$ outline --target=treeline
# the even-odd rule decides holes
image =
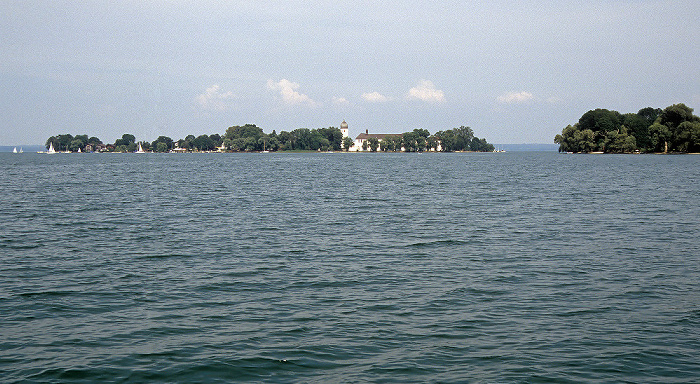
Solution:
[[[64,152],[69,152],[67,151],[75,152],[80,150],[85,151],[87,146],[96,146],[103,145],[102,141],[96,137],[88,137],[88,135],[78,135],[74,136],[70,134],[62,134],[60,135],[52,136],[47,139],[45,146],[48,149],[52,144],[55,151]]]
[[[681,103],[672,105],[664,109],[644,108],[635,113],[622,114],[618,112],[605,109],[592,110],[585,113],[575,125],[569,125],[563,129],[562,133],[555,136],[554,142],[559,144],[559,152],[572,152],[589,153],[593,152],[616,153],[624,153],[643,152],[647,153],[672,152],[681,153],[700,152],[700,117],[693,115],[693,109]]]
[[[56,151],[87,152],[135,152],[140,145],[144,151],[153,152],[188,151],[211,151],[220,150],[234,152],[273,151],[325,151],[358,150],[354,147],[355,141],[349,137],[344,138],[340,129],[333,127],[312,129],[300,128],[290,132],[284,131],[267,134],[259,127],[253,124],[248,124],[241,126],[233,126],[228,128],[223,136],[218,134],[194,136],[190,135],[176,141],[166,136],[160,136],[152,142],[143,141],[137,142],[133,134],[125,134],[111,144],[104,144],[99,138],[85,135],[74,136],[67,134],[52,136],[45,143],[47,149],[52,145]],[[426,129],[418,129],[400,134],[384,136],[382,140],[373,137],[364,141],[362,150],[377,151],[402,151],[415,152],[431,150],[438,150],[447,152],[458,151],[473,151],[488,152],[494,150],[494,146],[485,140],[475,137],[471,128],[463,126],[458,128],[438,132],[432,135]]]
[[[229,127],[224,136],[223,144],[227,150],[236,151],[258,151],[262,150],[277,151],[302,150],[315,151],[326,151],[355,150],[360,148],[352,148],[355,143],[351,137],[343,137],[340,129],[334,127],[313,129],[301,128],[290,132],[284,131],[277,133],[265,134],[257,125],[249,125]],[[415,152],[431,150],[440,150],[448,152],[457,151],[471,151],[490,152],[494,150],[494,146],[483,139],[476,138],[471,128],[464,126],[444,131],[439,131],[434,136],[424,129],[418,129],[400,134],[384,136],[381,140],[372,136],[363,143],[362,151],[402,151]]]
[[[494,150],[494,146],[490,144],[484,139],[480,139],[474,136],[473,130],[469,127],[461,126],[461,127],[443,131],[439,131],[432,136],[426,129],[417,129],[397,135],[390,135],[386,136],[380,141],[376,138],[372,137],[363,142],[363,150],[391,152],[400,151],[414,152],[431,151],[440,151],[447,152],[462,151],[491,152]]]
[[[303,128],[296,129],[290,132],[282,131],[278,134],[273,130],[271,134],[265,134],[262,129],[253,124],[247,124],[243,126],[233,126],[228,128],[223,138],[223,144],[226,150],[237,152],[248,151],[288,151],[293,150],[316,151],[340,151],[343,145],[343,137],[340,129],[334,127],[313,129]]]
[[[178,148],[189,151],[211,151],[221,146],[223,139],[219,134],[205,135],[196,136],[190,135],[176,141],[166,136],[160,136],[152,142],[144,141],[137,142],[135,136],[131,134],[124,134],[112,144],[106,144],[96,137],[88,137],[88,135],[80,135],[63,134],[49,137],[44,145],[48,149],[52,144],[56,151],[63,152],[135,152],[140,144],[144,151],[163,152],[168,152]]]

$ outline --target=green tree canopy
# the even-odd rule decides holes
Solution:
[[[345,151],[349,151],[350,147],[352,147],[354,144],[354,140],[348,136],[347,136],[343,138],[343,143],[342,141],[343,147],[343,148]]]
[[[700,122],[700,118],[692,114],[694,110],[683,104],[675,104],[662,110],[649,107],[641,109],[636,113],[628,113],[622,116],[619,112],[602,109],[591,110],[585,113],[574,126],[570,125],[563,129],[562,134],[556,135],[554,141],[560,145],[559,150],[571,152],[585,152],[602,151],[608,153],[625,153],[637,151],[652,152],[689,152],[700,151],[700,147],[695,144],[695,132]]]

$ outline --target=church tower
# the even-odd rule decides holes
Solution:
[[[348,124],[347,124],[344,119],[343,121],[340,125],[340,129],[342,134],[342,138],[349,137]]]

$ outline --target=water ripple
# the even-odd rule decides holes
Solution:
[[[699,158],[691,156],[563,156],[545,153],[487,154],[248,154],[25,156],[22,161],[0,162],[2,180],[0,235],[0,376],[4,382],[544,382],[687,382],[699,376],[700,264],[696,250],[700,236],[698,195]]]

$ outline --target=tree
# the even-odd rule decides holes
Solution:
[[[263,151],[268,150],[269,150],[268,145],[269,140],[270,140],[269,136],[265,135],[258,139],[258,145],[261,146]]]
[[[377,138],[373,137],[372,137],[367,140],[369,144],[368,144],[370,149],[372,152],[376,152],[379,147],[379,141]]]
[[[258,139],[257,141],[255,137],[247,137],[242,140],[244,140],[243,149],[248,152],[254,151],[257,150],[258,146]]]
[[[135,143],[135,136],[131,134],[123,134],[121,139],[117,139],[114,143],[115,147],[122,146],[120,145],[128,146]]]
[[[651,140],[649,134],[649,127],[654,121],[649,122],[648,118],[639,114],[630,113],[624,115],[624,126],[628,128],[629,134],[635,138],[636,145],[642,150],[646,151],[651,145]]]
[[[269,148],[267,148],[271,151],[275,151],[279,150],[280,146],[280,142],[276,136],[271,136],[269,142]]]
[[[58,151],[68,151],[71,144],[74,138],[71,134],[61,134],[56,137],[56,144],[54,144],[54,149]]]
[[[456,146],[455,150],[468,150],[472,141],[474,137],[473,131],[470,127],[464,126],[459,127],[454,129],[454,135],[456,139]]]
[[[185,139],[179,139],[177,142],[177,146],[182,149],[188,150],[191,149],[191,142]]]
[[[474,137],[471,142],[470,145],[470,149],[471,151],[480,152],[493,152],[494,150],[494,146],[486,141],[486,139],[480,139],[476,137]]]
[[[232,126],[227,129],[222,141],[227,140],[231,144],[226,146],[234,151],[249,151],[262,150],[263,146],[263,142],[259,142],[262,137],[266,136],[261,128],[253,124],[247,124],[243,126]]]
[[[649,130],[651,141],[653,151],[658,152],[668,152],[668,144],[671,137],[671,130],[667,126],[660,123],[661,122],[656,122],[649,127]]]
[[[456,143],[456,138],[453,130],[449,130],[445,131],[438,131],[435,135],[439,142],[442,148],[442,151],[446,152],[450,152],[455,151]]]
[[[601,149],[607,153],[626,153],[634,151],[636,148],[636,139],[632,136],[628,135],[626,127],[624,125],[617,131],[613,131],[607,132],[604,139],[604,143]]]
[[[159,136],[156,140],[151,143],[152,148],[157,152],[167,152],[171,149],[173,148],[173,141],[170,137],[164,136]],[[165,146],[160,146],[161,142]]]
[[[219,147],[222,143],[223,142],[223,138],[218,134],[212,134],[208,136],[212,141],[214,143],[215,147]]]
[[[343,144],[343,136],[341,131],[337,128],[333,127],[323,128],[316,129],[324,138],[328,140],[328,150],[340,151]]]
[[[433,134],[426,139],[426,146],[429,151],[432,150],[433,150],[437,151],[438,147],[438,139]]]
[[[641,109],[637,112],[637,115],[643,118],[647,121],[648,126],[649,126],[654,123],[659,116],[663,111],[659,108],[646,107]]]
[[[81,150],[83,150],[85,149],[85,145],[87,145],[89,140],[88,135],[84,134],[85,135],[77,135],[73,138],[79,140],[83,143],[81,146]]]
[[[397,151],[401,151],[402,143],[402,138],[397,135],[388,135],[383,138],[381,144],[381,149],[384,151],[390,151],[394,152]]]
[[[99,138],[95,137],[91,137],[87,140],[87,144],[95,146],[96,145],[102,145],[103,143]]]
[[[698,152],[700,149],[700,143],[698,139],[700,135],[700,122],[696,121],[684,121],[677,126],[674,136],[674,149],[681,152]]]
[[[418,135],[414,132],[406,132],[402,134],[402,145],[405,151],[408,152],[413,152],[417,151],[417,139]]]
[[[663,110],[659,117],[660,119],[660,123],[667,126],[673,131],[684,121],[693,121],[693,109],[688,107],[684,104],[680,103],[681,104],[675,104],[668,107]]]
[[[56,151],[57,147],[58,149],[58,138],[55,136],[51,136],[46,140],[45,144],[45,148],[48,150],[52,145]]]
[[[574,138],[576,148],[578,148],[578,151],[585,153],[589,153],[597,150],[598,149],[595,141],[596,135],[594,131],[590,129],[586,129],[584,130],[579,130],[575,133]]]
[[[69,146],[69,150],[73,152],[75,152],[83,149],[85,144],[84,143],[82,140],[78,139],[73,139],[75,140],[72,140]]]
[[[595,133],[613,131],[618,130],[622,124],[623,118],[619,112],[605,109],[597,109],[586,112],[579,120],[579,129],[582,131],[589,129]]]
[[[347,136],[343,138],[342,146],[343,144],[343,149],[345,149],[345,151],[349,151],[350,149],[354,144],[354,140],[348,136]]]
[[[280,149],[284,150],[293,149],[293,137],[290,132],[285,131],[281,131],[278,136],[277,136],[280,143]]]
[[[692,135],[693,127],[695,122],[700,122],[700,118],[693,115],[693,109],[682,104],[675,104],[664,109],[659,118],[659,122],[669,128],[670,134],[669,143],[670,141],[670,147],[673,151],[688,152],[692,147]]]

